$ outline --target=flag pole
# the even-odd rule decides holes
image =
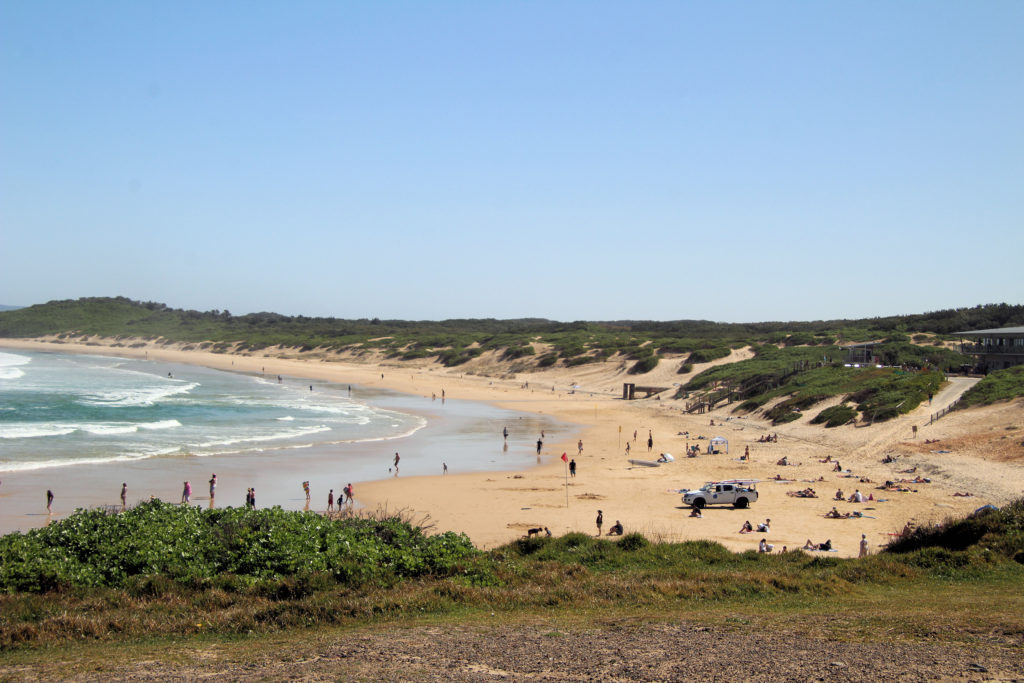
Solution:
[[[562,461],[563,459],[565,470],[565,480],[566,502],[566,507],[569,508],[568,475],[568,460],[567,455],[564,451],[561,457]]]

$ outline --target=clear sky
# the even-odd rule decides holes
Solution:
[[[181,2],[0,0],[0,304],[24,305],[80,296],[122,296],[200,310],[260,311],[353,318],[547,317],[558,320],[705,319],[734,322],[876,316],[1024,299],[1024,2],[609,2],[595,1]]]

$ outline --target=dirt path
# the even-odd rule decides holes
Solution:
[[[1005,636],[977,645],[891,641],[847,642],[749,626],[738,629],[677,623],[637,624],[628,622],[606,624],[602,629],[565,631],[549,625],[505,627],[420,627],[382,631],[319,634],[312,631],[302,647],[275,645],[260,649],[260,655],[242,662],[232,646],[218,645],[201,649],[175,649],[128,661],[107,662],[73,673],[74,680],[117,680],[133,681],[214,679],[228,681],[277,680],[333,681],[449,681],[472,682],[507,681],[675,681],[728,680],[745,681],[812,680],[849,681],[1020,680],[1024,675],[1024,661],[1019,640]],[[68,678],[64,668],[74,664],[55,654],[45,665],[0,667],[0,679],[29,680]]]

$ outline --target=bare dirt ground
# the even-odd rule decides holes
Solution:
[[[386,631],[314,634],[301,648],[270,647],[248,661],[240,661],[229,645],[180,650],[154,659],[136,659],[127,663],[107,662],[91,670],[77,670],[73,680],[153,681],[207,679],[229,681],[274,680],[332,681],[607,681],[611,682],[707,680],[760,681],[792,680],[1005,681],[1024,680],[1024,659],[1020,655],[1021,642],[988,642],[952,647],[948,643],[846,642],[769,629],[694,626],[686,623],[664,624],[610,623],[598,630],[563,631],[543,625],[507,627],[417,627]],[[42,667],[0,666],[0,679],[11,681],[62,678],[61,669],[70,663],[58,656]]]

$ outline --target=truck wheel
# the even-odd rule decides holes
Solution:
[[[748,507],[748,500],[745,498],[740,498],[735,501],[734,507],[738,509],[744,509]]]
[[[693,507],[696,508],[701,509],[705,507],[705,500],[702,498],[697,498],[693,503]]]

